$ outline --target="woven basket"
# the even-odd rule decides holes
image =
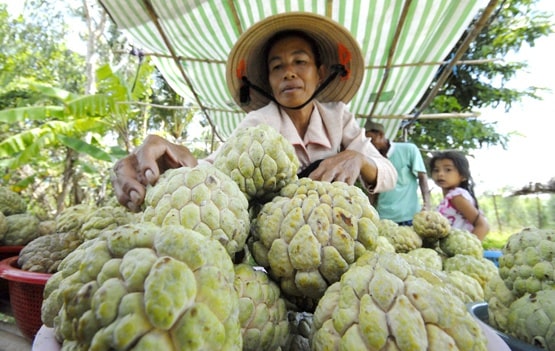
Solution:
[[[17,325],[22,334],[32,341],[42,325],[41,314],[44,287],[51,274],[43,273],[30,272],[19,269],[17,265],[18,256],[14,256],[0,261],[0,277],[8,281],[9,295],[12,312]]]

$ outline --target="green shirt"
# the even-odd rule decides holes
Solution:
[[[418,172],[427,172],[421,155],[417,147],[411,143],[402,143],[392,142],[387,156],[398,172],[398,179],[394,189],[390,191],[379,193],[378,199],[377,210],[381,219],[389,219],[395,222],[402,222],[412,220],[414,214],[421,210],[421,202],[418,195],[419,182],[418,181]]]

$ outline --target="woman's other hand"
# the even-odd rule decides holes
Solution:
[[[314,180],[327,181],[331,182],[336,181],[341,181],[350,185],[354,185],[359,176],[362,176],[364,180],[370,184],[375,183],[377,176],[377,168],[370,160],[361,153],[353,150],[346,150],[337,154],[322,161],[316,169],[310,173],[309,177]]]

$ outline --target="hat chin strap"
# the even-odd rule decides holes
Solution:
[[[243,83],[240,89],[240,102],[243,104],[249,104],[251,99],[250,98],[250,87],[268,99],[272,101],[283,108],[290,109],[300,109],[304,107],[309,103],[319,94],[338,76],[343,77],[347,76],[348,72],[343,64],[335,64],[330,67],[332,71],[323,83],[319,86],[308,100],[302,104],[294,107],[285,106],[279,103],[273,96],[251,82],[250,82],[246,76],[242,76],[241,79]]]

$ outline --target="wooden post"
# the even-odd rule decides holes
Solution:
[[[542,228],[543,222],[542,224],[542,219],[541,202],[540,197],[538,193],[536,193],[536,204],[537,212],[538,224],[538,228]]]
[[[494,194],[492,195],[494,208],[495,212],[496,220],[499,230],[500,233],[503,233],[501,222],[499,217],[499,213],[496,199],[497,197],[498,196]]]

